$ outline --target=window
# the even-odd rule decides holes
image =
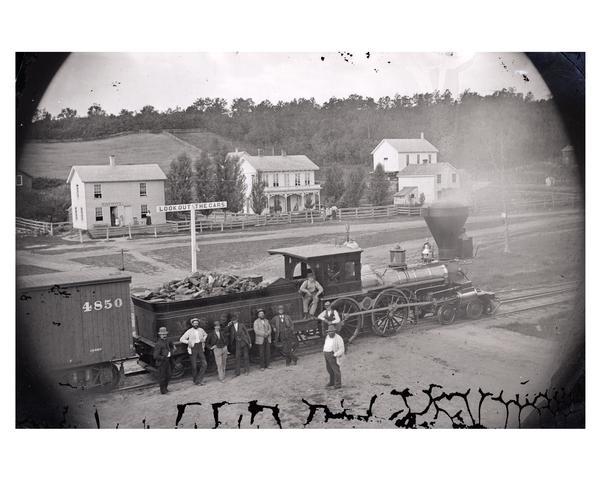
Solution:
[[[76,197],[79,198],[79,186],[77,183],[76,188]]]
[[[456,183],[456,178],[457,180],[456,174],[457,173],[452,173],[452,183]]]
[[[76,207],[74,208],[73,208],[75,219],[76,220],[78,220],[78,216],[77,209]]]
[[[310,172],[305,172],[305,176],[304,183],[306,185],[310,185],[311,183],[311,177]]]
[[[23,184],[23,176],[21,175],[16,175],[16,186],[22,186]]]
[[[279,175],[278,173],[274,173],[273,176],[273,187],[278,187],[279,185]]]
[[[420,164],[420,154],[417,154],[417,164]]]
[[[148,211],[148,207],[146,204],[142,204],[141,207],[141,218],[146,218],[147,216]]]
[[[388,160],[388,157],[384,157],[383,161],[384,159],[384,162]]]
[[[147,196],[147,184],[145,183],[140,183],[139,186],[139,192],[140,196]]]
[[[102,184],[94,184],[94,198],[102,198],[101,185]]]
[[[440,174],[438,174],[436,175],[437,179],[437,183],[440,184],[442,183],[442,175]]]
[[[295,176],[295,186],[300,186],[301,184],[301,175],[300,173],[296,173]]]
[[[101,207],[96,207],[95,210],[95,215],[96,221],[103,221],[103,211]]]
[[[80,208],[80,217],[83,222],[84,219],[83,209],[81,206]]]
[[[406,154],[406,165],[410,164],[409,163],[409,154]]]
[[[432,157],[432,155],[430,154],[428,154],[428,162],[431,163]]]

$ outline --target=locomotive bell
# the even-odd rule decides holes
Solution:
[[[406,262],[406,251],[398,244],[390,250],[390,262],[389,267],[396,269],[404,269],[407,267]]]

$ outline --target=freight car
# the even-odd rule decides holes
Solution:
[[[229,313],[250,327],[260,307],[270,319],[275,313],[278,305],[284,305],[285,312],[293,318],[298,341],[303,345],[321,337],[322,331],[317,320],[303,318],[301,298],[298,293],[299,286],[309,272],[313,272],[324,289],[322,301],[331,300],[343,319],[339,333],[350,343],[368,326],[378,335],[387,336],[394,334],[409,322],[413,323],[425,316],[434,316],[443,324],[452,323],[458,314],[474,319],[492,312],[496,306],[494,294],[476,289],[460,268],[457,258],[472,255],[472,240],[465,235],[463,228],[469,209],[459,204],[433,205],[425,213],[424,217],[437,243],[442,261],[408,266],[402,258],[394,258],[388,269],[381,273],[363,271],[361,259],[362,250],[351,246],[315,245],[269,250],[270,255],[282,255],[284,262],[284,276],[260,290],[210,297],[163,303],[133,297],[137,335],[134,345],[142,363],[148,368],[153,369],[152,351],[156,340],[156,333],[160,327],[166,327],[176,345],[175,360],[175,375],[183,373],[182,361],[186,358],[184,346],[177,344],[178,337],[189,327],[189,319],[200,316],[206,323],[204,328],[211,329],[215,320],[222,320]],[[393,256],[403,251],[394,249]]]
[[[131,277],[120,273],[102,276],[87,272],[63,272],[20,277],[17,283],[17,321],[16,325],[18,354],[31,360],[30,365],[45,378],[52,378],[60,384],[80,388],[94,387],[118,384],[121,372],[117,362],[132,355],[132,330],[130,292]]]

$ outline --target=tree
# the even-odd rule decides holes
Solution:
[[[194,177],[195,193],[195,197],[198,202],[207,202],[217,200],[216,195],[216,177],[215,166],[205,151],[202,151],[200,156],[194,163],[194,169],[195,173]],[[201,213],[207,216],[213,211],[209,210],[202,210]]]
[[[266,184],[262,181],[258,180],[253,183],[251,194],[251,201],[252,209],[255,213],[260,215],[265,208],[267,204],[267,199],[264,193],[264,191]]]
[[[166,198],[168,204],[183,204],[190,203],[192,199],[193,176],[191,160],[185,151],[171,162],[169,171],[167,175],[166,188]]]
[[[106,116],[106,113],[99,104],[95,103],[88,108],[87,115],[89,117],[93,117]]]
[[[358,206],[366,188],[366,173],[362,167],[356,167],[349,170],[345,176],[344,187],[344,192],[341,199],[341,203],[343,206],[354,207],[358,207]]]
[[[67,107],[62,109],[60,113],[57,115],[57,119],[62,119],[75,118],[77,115],[77,110]]]
[[[329,204],[334,204],[338,202],[344,193],[345,188],[344,181],[344,171],[342,167],[336,164],[335,164],[326,169],[323,190],[323,194]]]
[[[388,195],[389,184],[383,166],[379,163],[378,163],[373,174],[371,176],[368,193],[369,201],[374,205],[379,206],[384,204],[388,198],[389,194]]]
[[[227,211],[238,212],[242,210],[244,201],[246,188],[244,176],[241,172],[240,164],[236,156],[227,154],[227,150],[224,146],[214,155],[215,161],[215,168],[216,190],[217,200],[223,200],[228,202]]]

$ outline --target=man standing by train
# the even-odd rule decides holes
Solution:
[[[322,331],[327,331],[328,326],[333,325],[337,330],[340,326],[341,320],[338,311],[332,308],[332,305],[330,301],[326,301],[324,305],[325,306],[325,310],[319,314],[318,318],[322,323]]]
[[[269,322],[265,317],[265,312],[261,307],[257,312],[258,317],[254,322],[253,327],[255,334],[255,343],[259,349],[261,372],[265,369],[269,368],[270,358],[271,334],[272,330]]]
[[[207,365],[204,349],[207,335],[204,329],[200,328],[200,321],[197,317],[190,320],[192,327],[185,332],[180,339],[180,342],[187,344],[187,351],[190,357],[193,377],[193,381],[195,385],[206,385],[203,381]],[[198,370],[198,361],[200,363],[200,367]]]
[[[278,313],[272,318],[271,323],[274,344],[281,350],[281,352],[286,359],[286,366],[289,366],[292,362],[295,366],[297,363],[297,358],[294,352],[297,347],[297,342],[292,319],[289,315],[285,314],[285,310],[283,305],[278,305]]]
[[[208,335],[207,342],[207,347],[213,352],[217,369],[219,379],[223,384],[225,377],[226,366],[228,351],[228,342],[227,335],[221,329],[220,321],[214,321],[214,330]]]
[[[249,373],[249,351],[252,345],[252,342],[246,326],[238,320],[237,316],[233,317],[231,313],[227,314],[229,330],[229,334],[230,344],[235,347],[236,371],[235,376],[239,376],[241,371],[240,366],[241,361],[243,358],[244,367],[244,371],[247,376]]]
[[[159,328],[158,333],[159,338],[154,346],[153,357],[158,370],[158,377],[160,390],[161,394],[166,394],[168,391],[168,384],[171,377],[171,361],[174,350],[173,342],[167,340],[168,332],[165,326]]]
[[[329,382],[326,386],[326,388],[333,388],[337,389],[341,388],[341,372],[340,367],[344,357],[344,343],[342,337],[336,333],[336,329],[334,325],[330,325],[327,330],[327,337],[326,337],[323,349],[327,371],[329,374]]]
[[[320,295],[323,293],[323,288],[315,278],[314,273],[310,272],[307,274],[307,278],[301,285],[299,291],[302,297],[303,303],[303,309],[304,319],[307,319],[309,315],[314,317],[318,304]]]

